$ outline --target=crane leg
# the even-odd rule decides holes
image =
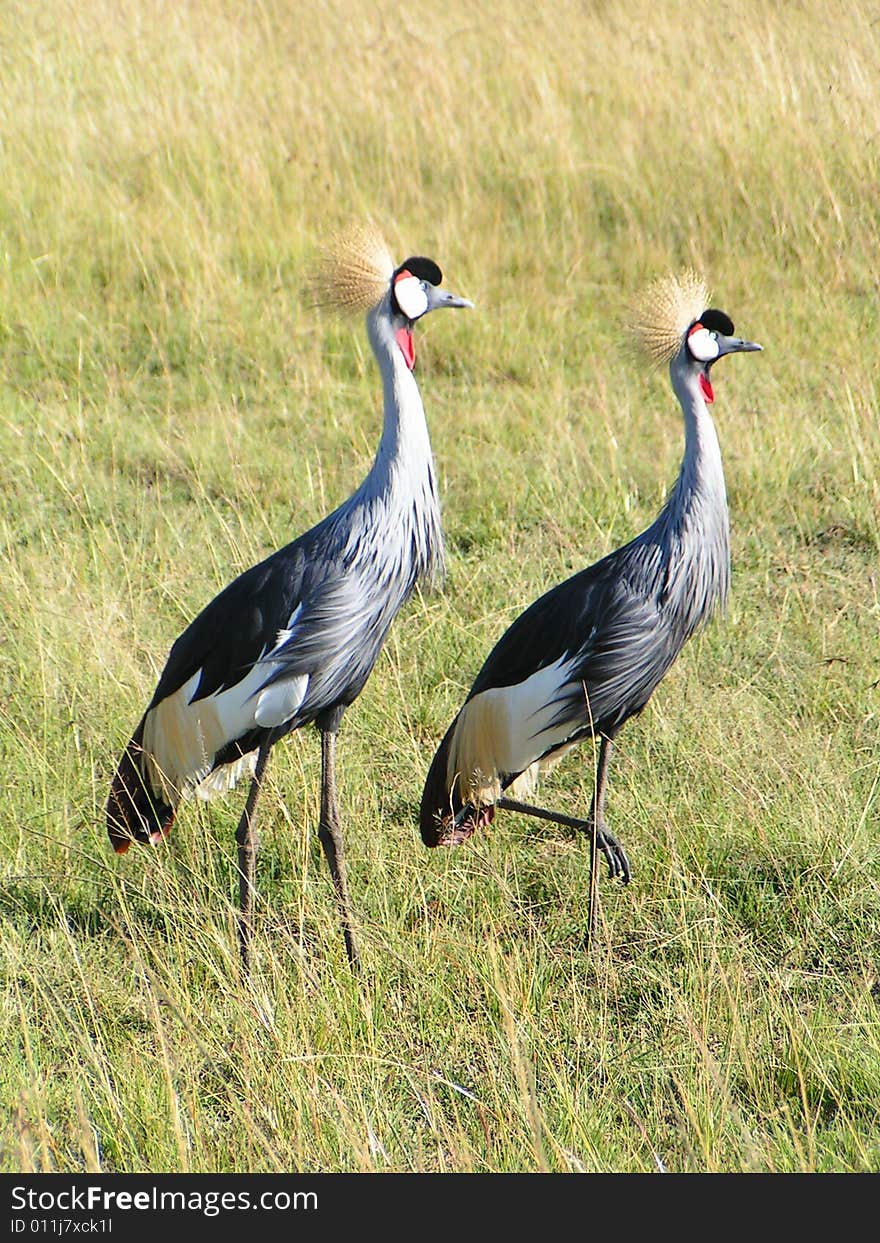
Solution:
[[[628,858],[619,841],[607,828],[604,817],[604,804],[612,741],[603,735],[601,739],[594,794],[589,815],[586,820],[551,811],[502,796],[496,800],[495,807],[546,820],[579,830],[590,837],[590,867],[588,925],[585,941],[587,948],[595,936],[597,925],[596,887],[597,883],[597,852],[601,850],[606,859],[611,879],[620,878],[623,884],[629,883],[631,872]]]
[[[271,734],[260,746],[253,776],[243,813],[236,831],[236,840],[238,848],[239,894],[239,942],[242,971],[245,977],[249,975],[250,959],[250,944],[253,928],[253,900],[256,856],[255,809],[272,740]]]
[[[322,762],[321,805],[319,828],[319,837],[331,872],[342,922],[346,950],[350,967],[356,972],[359,968],[359,956],[355,939],[348,890],[343,841],[340,826],[336,795],[335,754],[336,728],[321,728]]]
[[[610,760],[611,740],[602,735],[598,760],[594,793],[588,822],[590,835],[590,858],[588,918],[585,944],[588,949],[595,938],[598,929],[597,852],[601,835],[603,852],[611,870],[612,854],[619,866],[623,864],[622,883],[628,883],[630,874],[628,859],[616,839],[613,839],[617,854],[609,853],[608,847],[609,837],[604,817],[604,808],[608,766]]]

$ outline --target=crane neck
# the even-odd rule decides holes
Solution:
[[[382,376],[384,416],[382,434],[371,470],[351,502],[371,508],[374,529],[383,529],[401,563],[411,556],[414,576],[437,577],[443,569],[443,541],[436,481],[430,439],[419,387],[395,336],[395,322],[387,295],[367,316],[367,332]]]
[[[367,326],[369,339],[380,369],[383,387],[383,429],[374,469],[386,466],[389,470],[396,464],[433,470],[431,447],[420,390],[395,336],[393,319],[387,297],[367,315]]]
[[[680,633],[685,637],[709,619],[716,606],[725,604],[730,583],[730,549],[728,508],[720,447],[714,423],[700,387],[698,372],[680,354],[670,365],[672,385],[682,409],[685,427],[685,449],[678,477],[663,509],[646,535],[646,542],[661,550],[666,596],[677,613]]]
[[[715,425],[701,389],[698,375],[693,366],[682,362],[680,356],[671,363],[670,374],[673,388],[681,406],[685,428],[685,448],[678,479],[670,501],[674,503],[674,517],[679,521],[684,520],[697,507],[703,514],[715,512],[719,521],[727,522],[727,497],[720,446]]]

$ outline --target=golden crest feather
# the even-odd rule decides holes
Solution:
[[[324,249],[323,262],[314,281],[315,305],[345,310],[368,310],[378,302],[387,290],[395,265],[382,234],[371,224],[358,224],[336,235]]]
[[[710,295],[704,278],[693,269],[686,269],[680,273],[671,273],[656,280],[647,287],[634,309],[632,329],[643,352],[656,364],[668,363],[680,349],[683,336],[688,328],[708,307]]]

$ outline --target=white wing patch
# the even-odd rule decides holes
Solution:
[[[571,724],[551,725],[559,709],[560,692],[571,683],[572,660],[563,658],[516,685],[488,690],[468,701],[460,713],[450,748],[447,775],[448,788],[459,778],[462,798],[479,806],[495,802],[501,793],[501,774],[518,773],[517,793],[524,794],[533,786],[538,774],[537,760],[546,751],[563,746],[572,729]]]
[[[249,767],[252,773],[255,753],[240,758],[212,772],[214,759],[222,748],[255,727],[270,728],[282,725],[292,718],[305,698],[309,682],[308,674],[299,674],[265,686],[267,681],[281,665],[269,654],[251,668],[243,679],[232,686],[193,702],[201,675],[200,669],[177,691],[156,705],[146,716],[143,741],[146,775],[155,794],[175,807],[181,796],[188,797],[195,789],[205,800],[230,789]],[[280,631],[279,640],[286,643],[290,631]]]
[[[238,760],[215,769],[200,783],[192,790],[188,788],[183,792],[186,798],[193,792],[203,801],[208,801],[218,795],[222,795],[234,788],[239,779],[244,776],[250,777],[254,775],[258,753],[254,750],[242,756]]]
[[[257,695],[254,711],[254,721],[261,727],[270,728],[282,725],[293,717],[304,700],[308,687],[310,677],[306,674],[302,674],[273,683]]]
[[[200,713],[191,711],[189,701],[197,686],[200,675],[200,670],[177,691],[164,699],[148,712],[144,725],[143,741],[145,773],[155,794],[175,807],[184,789],[190,788],[208,775],[210,768],[208,760],[209,734],[217,734],[216,722],[200,720]],[[206,701],[200,701],[199,708],[206,705]]]

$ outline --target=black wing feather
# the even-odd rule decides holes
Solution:
[[[177,691],[201,668],[202,672],[194,699],[202,699],[237,683],[265,651],[275,647],[279,630],[286,628],[298,604],[314,591],[318,592],[345,573],[345,566],[329,554],[333,551],[333,515],[236,577],[196,616],[173,644],[155,692],[150,707]]]
[[[484,691],[518,684],[538,671],[579,650],[601,614],[601,603],[613,578],[612,556],[597,562],[552,588],[534,602],[514,620],[493,648],[477,676],[467,700]]]

